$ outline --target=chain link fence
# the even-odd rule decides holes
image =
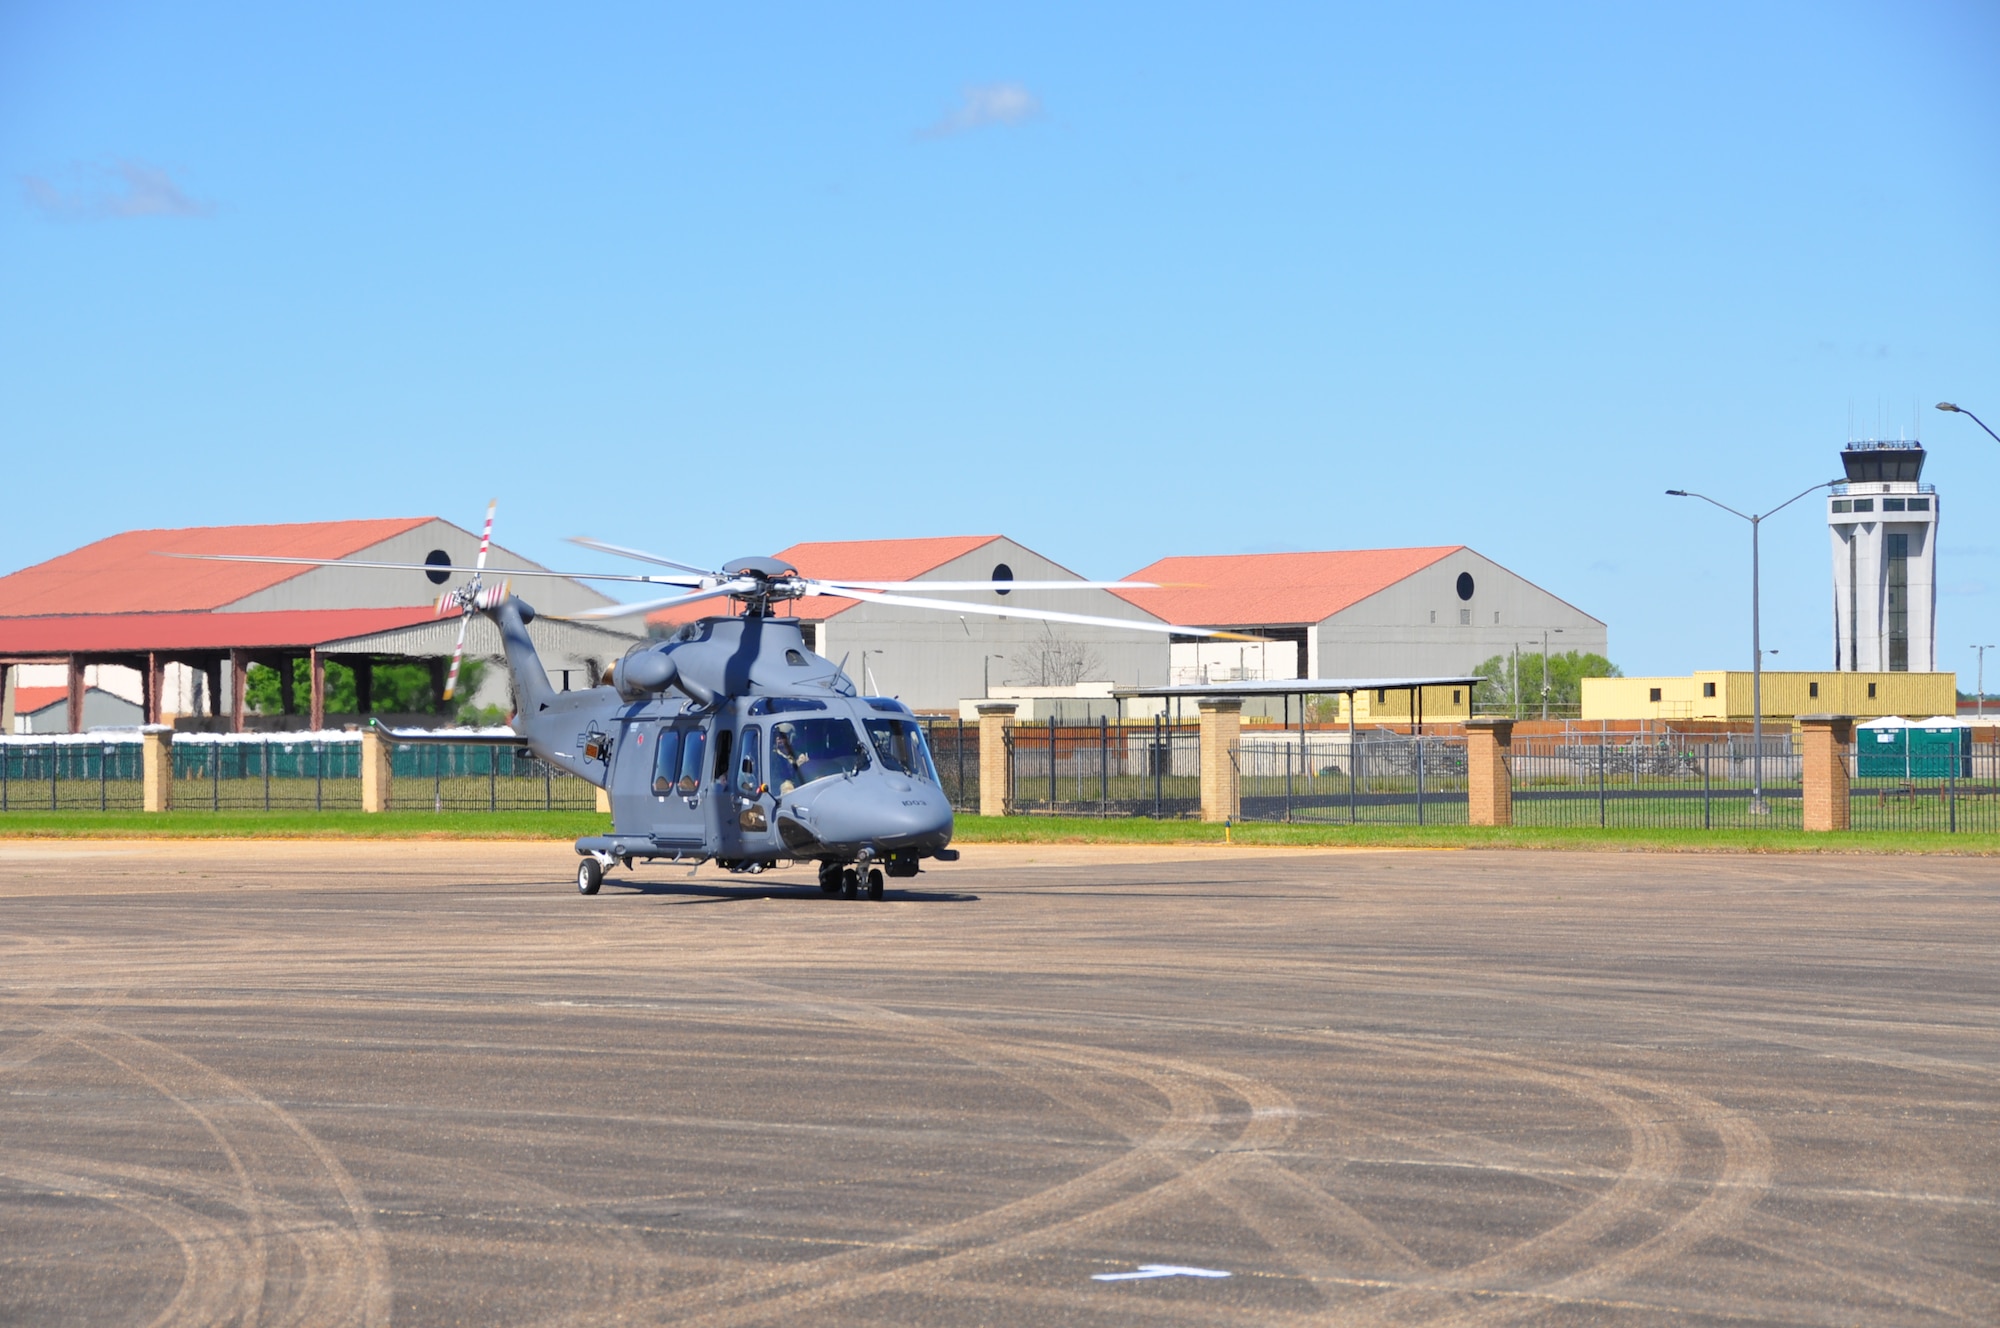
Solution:
[[[1305,823],[1374,823],[1464,825],[1468,814],[1466,747],[1462,737],[1359,731],[1353,735],[1285,735],[1282,739],[1258,737],[1242,741],[1230,753],[1241,820]]]
[[[1009,768],[1008,813],[1020,815],[1194,817],[1200,814],[1200,745],[1198,725],[1176,726],[1159,719],[1145,724],[1115,724],[1101,717],[1096,724],[1064,726],[1053,720],[1044,725],[1016,725],[1006,730]]]
[[[176,810],[252,811],[355,811],[361,808],[361,734],[345,733],[241,735],[176,734],[171,747]],[[410,742],[391,745],[391,809],[437,811],[592,810],[596,805],[596,786],[552,767],[511,742]],[[141,744],[137,733],[0,739],[0,812],[65,810],[136,811],[144,805]]]

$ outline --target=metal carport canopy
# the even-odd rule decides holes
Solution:
[[[1422,688],[1446,686],[1470,687],[1487,679],[1475,676],[1441,676],[1331,679],[1286,679],[1146,687],[1113,687],[1113,698],[1208,696],[1275,696],[1349,694],[1364,691],[1412,690]]]

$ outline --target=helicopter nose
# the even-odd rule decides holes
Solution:
[[[856,846],[871,845],[883,849],[918,847],[943,847],[949,840],[952,821],[951,807],[940,789],[924,784],[899,780],[900,789],[883,780],[858,780],[836,791],[843,796],[818,798],[814,810],[816,832],[824,843]]]

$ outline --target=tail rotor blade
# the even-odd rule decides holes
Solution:
[[[455,694],[463,656],[467,630],[471,614],[467,612],[461,616],[460,627],[442,699],[446,701],[452,700]]]

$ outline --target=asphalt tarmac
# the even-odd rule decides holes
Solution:
[[[614,872],[597,898],[577,896],[567,846],[484,844],[10,844],[0,859],[0,1324],[157,1324],[1996,1324],[2000,1302],[2000,863],[1977,859],[980,848],[871,902],[822,898],[807,873]]]

